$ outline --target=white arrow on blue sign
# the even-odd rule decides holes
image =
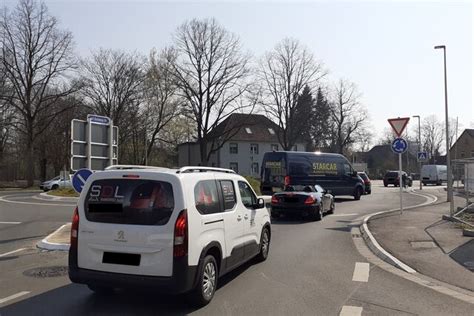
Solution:
[[[408,148],[408,144],[407,141],[402,138],[397,138],[392,142],[392,146],[391,147],[393,152],[396,153],[401,154],[405,153]]]
[[[80,193],[82,191],[83,187],[86,182],[88,178],[92,173],[92,171],[88,169],[84,168],[77,171],[76,172],[73,176],[72,181],[73,188],[74,188],[76,192]]]

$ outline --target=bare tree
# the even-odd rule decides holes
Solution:
[[[368,118],[366,110],[360,102],[360,95],[354,83],[351,83],[345,80],[340,80],[334,90],[333,99],[331,103],[331,116],[333,124],[333,146],[334,150],[341,154],[359,139],[362,135],[366,133],[365,125]]]
[[[280,129],[278,136],[279,141],[284,150],[291,150],[302,131],[308,127],[298,119],[297,111],[298,99],[306,86],[312,87],[326,74],[321,63],[317,62],[312,54],[297,40],[289,38],[285,38],[275,46],[271,52],[267,52],[260,63],[260,71],[259,73],[263,83],[263,106],[267,115],[279,125]]]
[[[250,72],[249,65],[250,56],[241,52],[241,44],[239,38],[218,24],[216,20],[212,19],[198,20],[194,19],[184,23],[178,28],[174,37],[174,41],[177,59],[173,64],[173,70],[179,90],[179,94],[183,99],[185,113],[195,121],[197,141],[200,147],[201,163],[206,166],[212,153],[216,152],[241,127],[237,126],[227,130],[224,135],[217,135],[211,131],[233,113],[244,111],[251,112],[255,103],[254,100],[245,100],[246,95],[250,90],[250,82],[247,80]]]
[[[59,114],[67,109],[54,110],[51,106],[60,99],[69,95],[78,89],[76,85],[67,86],[64,82],[65,77],[74,67],[72,33],[59,29],[58,21],[50,15],[45,4],[30,0],[20,0],[16,8],[11,12],[5,9],[0,22],[0,35],[2,47],[2,62],[6,77],[7,84],[13,89],[13,95],[2,95],[0,98],[9,100],[17,113],[20,120],[17,127],[24,136],[26,141],[27,174],[28,186],[33,185],[34,175],[34,148],[37,137],[42,134]]]
[[[137,127],[132,122],[138,123],[138,120],[132,120],[131,118],[137,116],[140,111],[140,106],[143,101],[143,84],[145,77],[145,61],[143,56],[133,53],[127,53],[119,50],[102,49],[92,53],[92,56],[81,61],[81,79],[83,83],[82,95],[87,106],[96,114],[110,117],[120,130],[119,136],[121,144],[124,144],[126,140]],[[121,152],[127,148],[121,146]]]
[[[431,115],[424,118],[421,125],[421,131],[423,142],[423,147],[430,155],[432,162],[436,162],[436,157],[440,156],[440,149],[441,149],[444,137],[443,138],[444,132],[443,125],[438,119],[435,115]]]
[[[146,73],[145,86],[145,108],[144,113],[145,121],[149,123],[151,131],[151,136],[147,144],[146,156],[144,160],[149,158],[153,148],[161,133],[179,113],[180,109],[177,97],[177,86],[172,66],[176,57],[173,51],[169,49],[165,49],[159,54],[154,50],[150,53],[149,62],[149,67]]]

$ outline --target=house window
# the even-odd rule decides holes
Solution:
[[[278,144],[271,144],[271,151],[278,151]]]
[[[268,128],[268,130],[271,135],[275,135],[275,132],[273,128]]]
[[[236,143],[229,143],[229,150],[230,154],[238,154],[238,144]]]
[[[296,144],[293,146],[293,151],[298,151],[298,148]]]
[[[250,153],[253,154],[257,155],[258,153],[258,144],[250,144]]]
[[[471,158],[474,158],[474,151],[471,151]]]
[[[257,162],[253,162],[251,166],[251,174],[254,175],[258,175],[259,173],[259,166]]]
[[[465,152],[463,152],[465,151],[461,152],[460,156],[461,154],[461,158],[464,158],[465,156]]]
[[[230,162],[229,167],[231,169],[237,173],[238,173],[238,163],[236,162]]]
[[[248,134],[252,134],[252,132],[250,128],[248,127],[245,128],[245,129]]]

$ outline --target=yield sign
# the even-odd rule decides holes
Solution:
[[[410,119],[409,117],[402,118],[398,117],[400,118],[388,119],[388,120],[393,130],[398,137],[400,137],[408,123]]]

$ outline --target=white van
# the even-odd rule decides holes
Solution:
[[[69,276],[72,282],[86,284],[94,292],[111,292],[114,288],[134,287],[152,287],[174,294],[191,292],[189,296],[196,305],[204,305],[210,302],[216,289],[219,277],[254,257],[262,261],[267,258],[270,244],[271,229],[269,214],[262,199],[257,197],[252,188],[244,178],[227,169],[200,167],[185,167],[180,169],[150,168],[124,168],[117,166],[105,171],[94,173],[86,182],[74,213],[71,231],[71,245],[69,253]]]
[[[447,182],[447,166],[445,165],[423,165],[421,169],[421,180],[423,184],[423,185],[432,184],[441,185],[443,181],[444,182]]]

